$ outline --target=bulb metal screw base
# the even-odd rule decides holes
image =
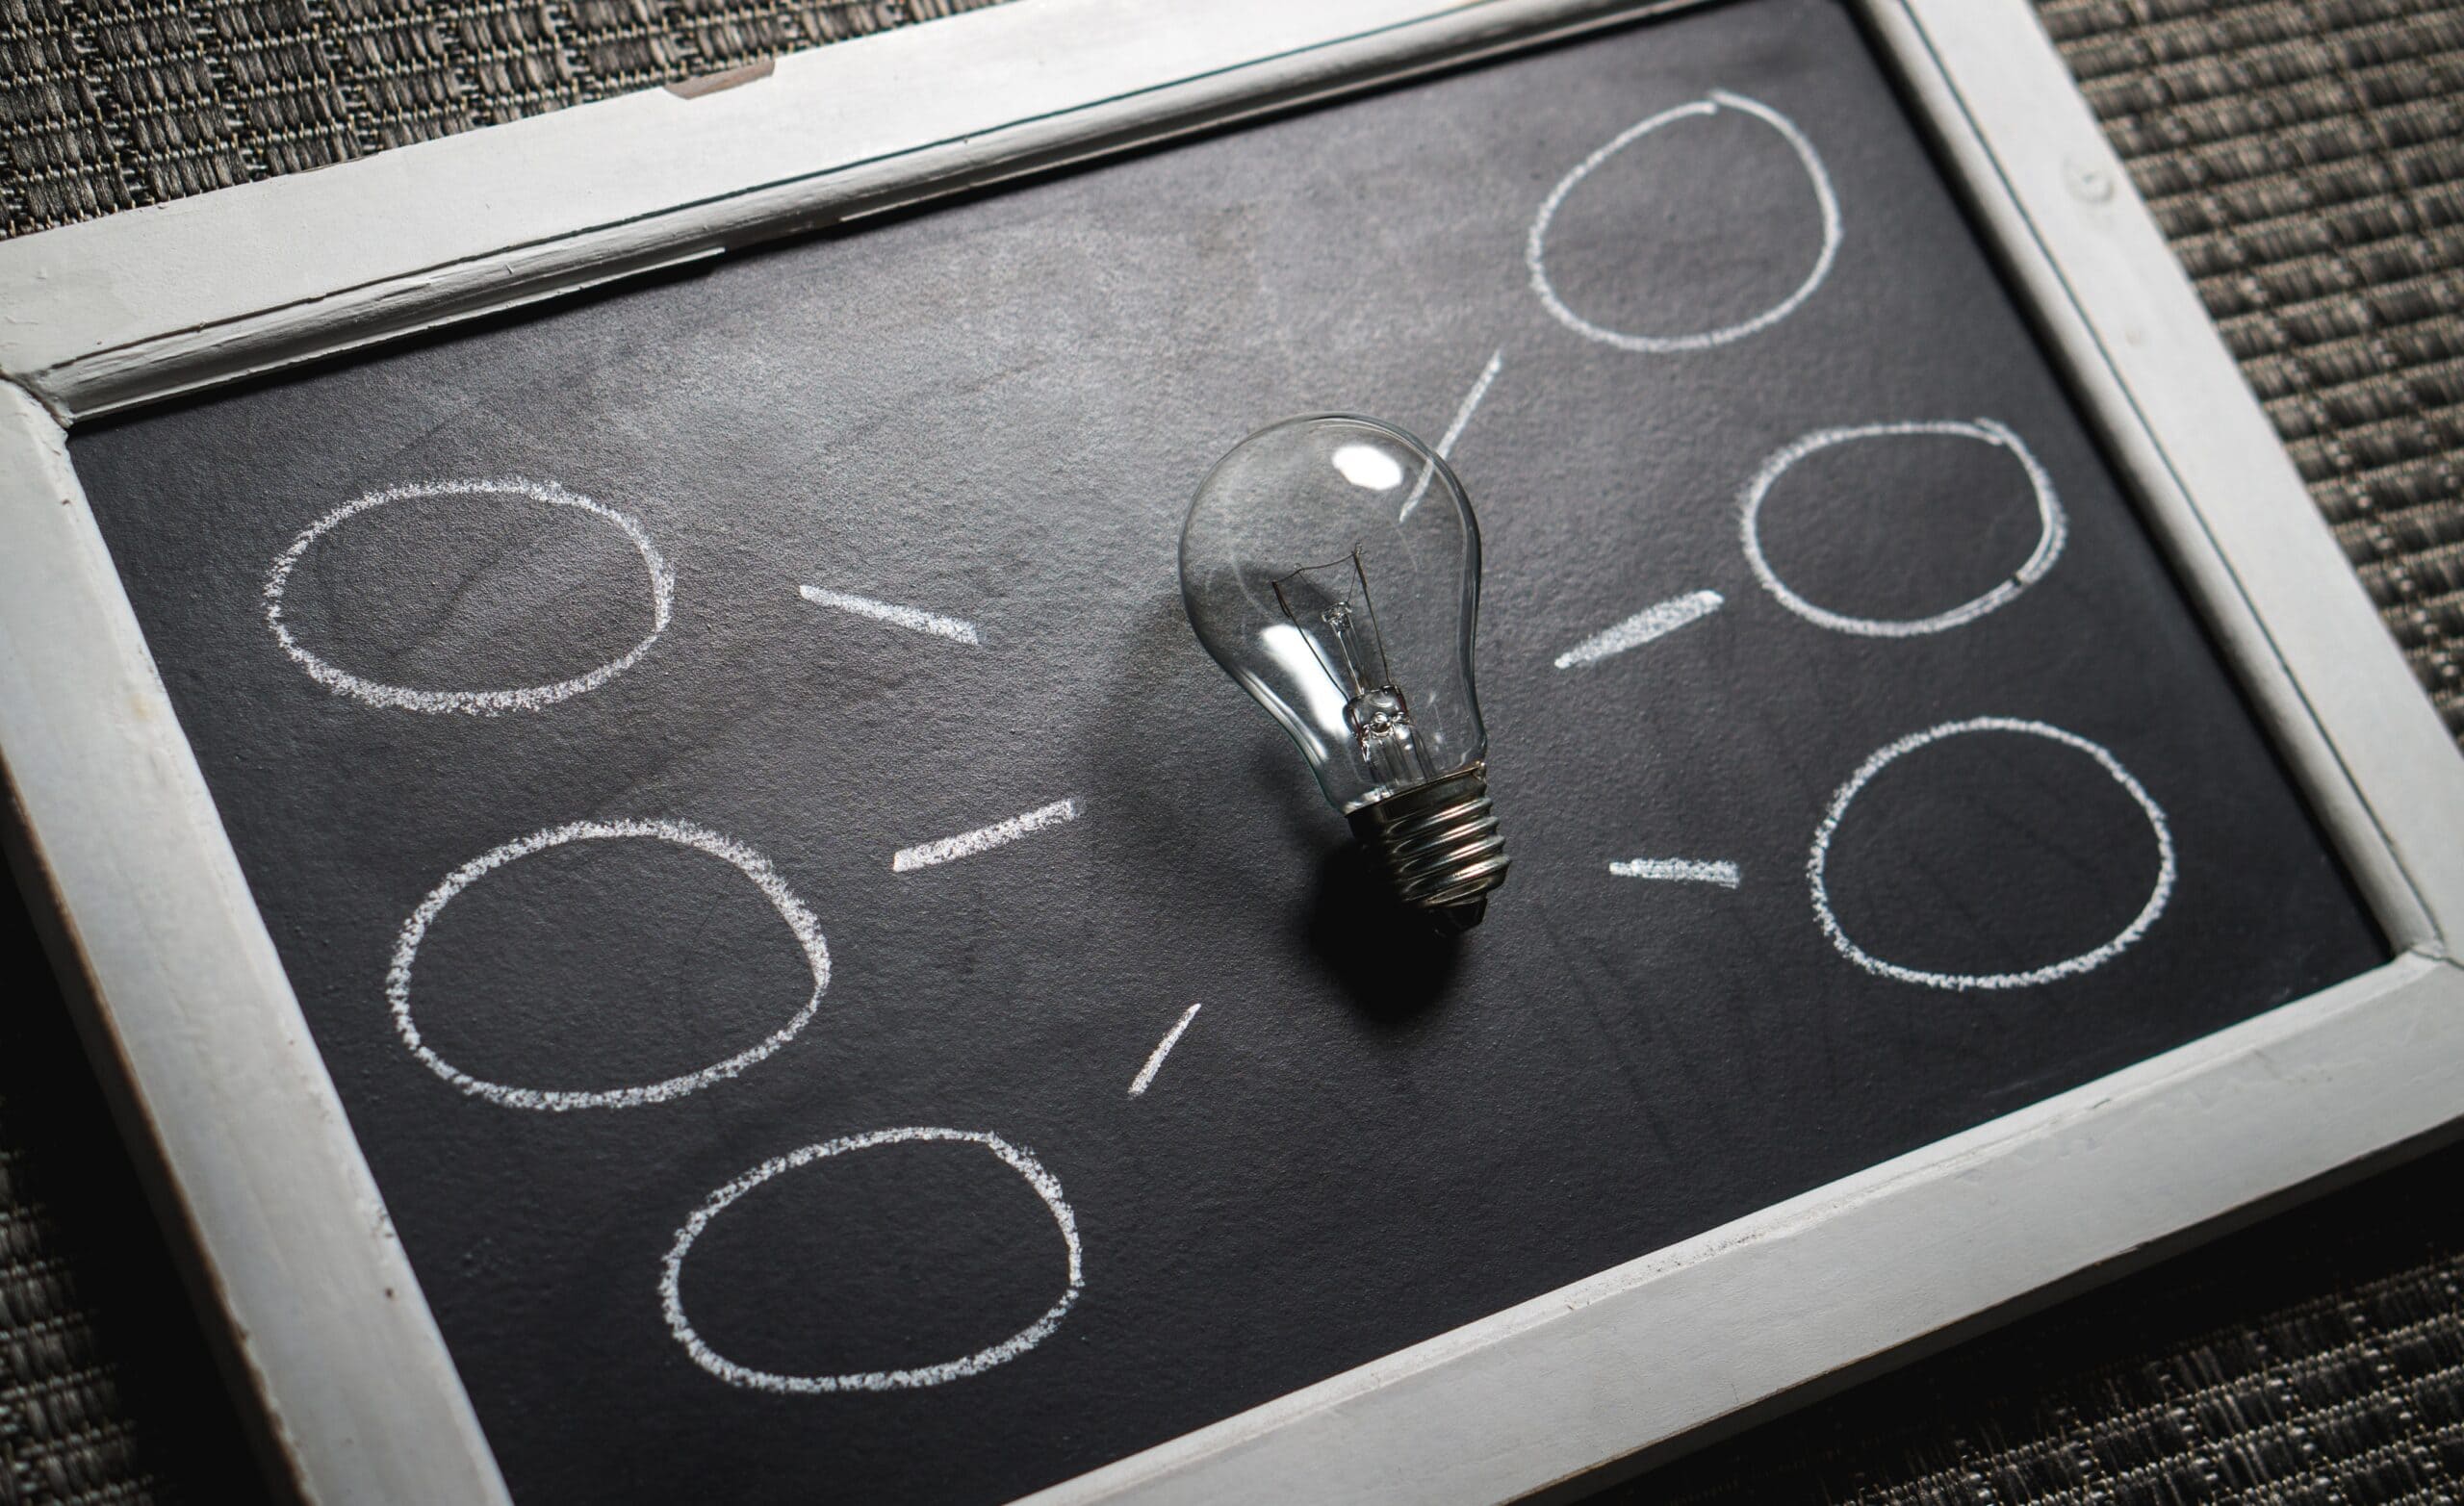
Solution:
[[[1351,812],[1348,818],[1356,837],[1378,856],[1399,900],[1450,933],[1476,926],[1485,913],[1486,896],[1504,881],[1509,864],[1486,785],[1484,764],[1476,763],[1461,771],[1404,790]]]

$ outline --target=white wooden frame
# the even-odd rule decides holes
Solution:
[[[29,861],[58,903],[65,969],[83,975],[90,1044],[123,1095],[292,1478],[315,1501],[503,1501],[504,1488],[299,1011],[67,458],[67,424],[456,319],[1660,9],[1643,0],[1268,0],[1203,8],[1127,0],[1019,1],[783,60],[766,77],[695,97],[651,91],[0,244],[0,744]],[[2444,1129],[2464,1109],[2464,769],[2025,0],[1858,0],[1871,30],[2400,955],[2385,967],[2152,1059],[1054,1488],[1048,1499],[1464,1501],[1510,1497],[1655,1446]]]

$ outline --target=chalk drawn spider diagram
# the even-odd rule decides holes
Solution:
[[[644,1107],[670,1101],[735,1078],[785,1045],[817,1014],[830,984],[830,953],[818,920],[766,857],[741,841],[685,821],[659,819],[574,821],[503,843],[454,869],[428,893],[400,928],[383,988],[398,1034],[414,1059],[461,1091],[508,1109],[555,1112]],[[712,1191],[685,1220],[660,1264],[656,1293],[669,1330],[697,1366],[732,1386],[796,1394],[922,1389],[977,1373],[1028,1352],[1058,1327],[1085,1287],[1080,1231],[1060,1183],[1034,1154],[989,1132],[910,1125],[834,1138],[777,1155]],[[1928,727],[1895,740],[1864,760],[1839,787],[1819,820],[1805,867],[1814,919],[1836,952],[1861,970],[1900,982],[1945,990],[2010,990],[2076,976],[2106,963],[2141,938],[2165,909],[2177,874],[2173,837],[2160,805],[2109,750],[2065,729],[2026,719],[1985,715]],[[536,713],[604,685],[650,653],[674,618],[675,574],[636,518],[550,481],[506,477],[410,482],[367,493],[317,519],[276,557],[262,588],[263,615],[280,650],[321,686],[373,707],[434,714]],[[552,847],[648,839],[705,853],[743,875],[786,925],[810,971],[811,992],[767,1037],[721,1061],[654,1083],[583,1092],[490,1083],[455,1067],[424,1041],[411,1008],[418,951],[440,913],[488,875]],[[1063,1243],[1065,1276],[1059,1296],[1027,1327],[961,1358],[910,1367],[837,1374],[785,1374],[751,1368],[715,1352],[694,1329],[680,1293],[683,1264],[706,1228],[755,1187],[803,1166],[900,1142],[980,1149],[1021,1179],[1043,1204]],[[1837,195],[1814,144],[1787,115],[1758,100],[1717,89],[1628,126],[1564,174],[1541,202],[1524,244],[1530,292],[1553,319],[1583,340],[1624,352],[1662,356],[1710,350],[1773,329],[1815,294],[1835,265],[1844,240]],[[1861,791],[1887,765],[1952,737],[1993,734],[2034,737],[2086,755],[2135,802],[2152,830],[2161,861],[2148,900],[2125,929],[2097,948],[2048,964],[2002,973],[1951,974],[1902,966],[1873,956],[1850,937],[1832,908],[1827,880],[1833,840]],[[2016,432],[1989,418],[1873,422],[1813,429],[1764,459],[1738,492],[1740,553],[1759,587],[1787,611],[1822,629],[1881,639],[1914,639],[1954,629],[2005,606],[2051,570],[2064,551],[2068,526],[2051,477]],[[338,524],[379,507],[447,496],[498,498],[575,510],[616,529],[631,547],[647,577],[653,627],[637,644],[593,670],[548,685],[434,691],[375,682],[335,665],[299,641],[285,611],[294,568]],[[1775,132],[1802,168],[1818,210],[1819,242],[1807,273],[1780,301],[1750,318],[1708,330],[1656,335],[1610,328],[1576,310],[1548,270],[1551,234],[1570,198],[1598,168],[1658,133],[1728,112]],[[2025,476],[2039,522],[2038,545],[2019,568],[1969,601],[1929,616],[1896,621],[1853,615],[1815,604],[1778,574],[1762,546],[1762,506],[1776,485],[1805,458],[1829,448],[1909,437],[1962,438],[2009,454]],[[1724,595],[1705,587],[1656,602],[1575,643],[1553,659],[1555,671],[1584,673],[1721,610]],[[891,870],[907,874],[967,858],[1080,818],[1084,803],[1073,795],[974,830],[897,850]],[[972,650],[986,645],[976,623],[851,592],[800,583],[808,603]],[[1612,877],[1739,887],[1745,877],[1733,860],[1654,857],[1610,860]],[[1478,372],[1435,448],[1449,457],[1505,367],[1502,346]],[[1201,1008],[1192,1003],[1142,1062],[1127,1091],[1142,1096]]]

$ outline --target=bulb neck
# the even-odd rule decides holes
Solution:
[[[1463,770],[1403,790],[1352,811],[1348,818],[1357,838],[1377,855],[1399,899],[1445,931],[1457,933],[1477,924],[1485,912],[1486,895],[1503,883],[1509,864],[1486,785],[1484,763],[1476,763]]]

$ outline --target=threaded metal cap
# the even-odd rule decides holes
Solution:
[[[1449,932],[1460,932],[1477,924],[1484,914],[1487,894],[1504,881],[1509,863],[1486,786],[1484,763],[1394,794],[1350,813],[1348,819],[1358,839],[1376,855],[1399,900]]]

